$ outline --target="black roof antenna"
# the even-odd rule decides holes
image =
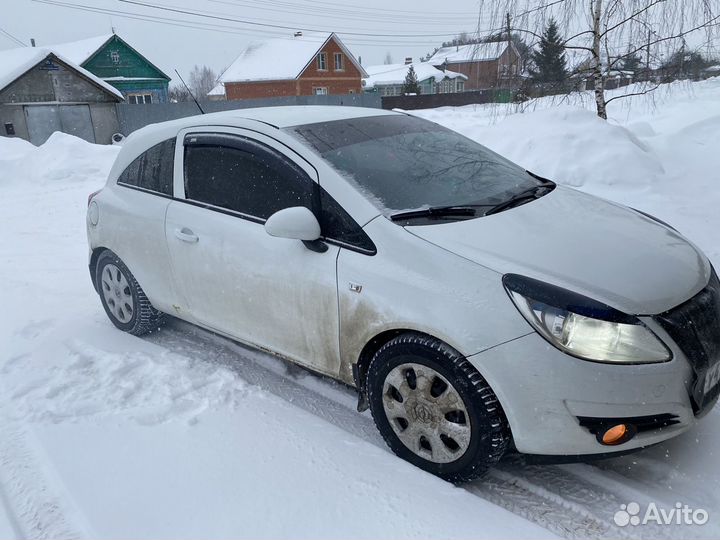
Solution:
[[[182,77],[177,70],[178,69],[174,69],[175,73],[176,73],[194,101],[200,111],[201,114],[206,114],[197,100],[190,89],[185,82]]]

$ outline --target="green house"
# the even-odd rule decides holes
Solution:
[[[168,87],[170,78],[156,66],[116,34],[109,34],[75,42],[49,46],[48,47],[62,57],[80,66],[117,89],[122,93],[126,101],[131,104],[146,103],[163,103],[168,101]]]

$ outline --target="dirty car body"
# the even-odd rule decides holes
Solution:
[[[642,448],[682,433],[715,404],[720,386],[720,284],[707,258],[676,230],[648,215],[541,179],[450,130],[402,113],[347,107],[280,107],[242,110],[181,119],[143,128],[126,139],[104,189],[93,196],[87,215],[91,276],[102,297],[104,287],[97,275],[98,255],[108,249],[130,270],[153,308],[278,355],[365,391],[369,363],[386,342],[404,333],[433,337],[469,362],[496,395],[517,452],[557,456],[602,454]],[[619,423],[631,430],[616,446],[603,443],[604,430]],[[239,189],[225,187],[229,177],[247,177]],[[313,236],[313,218],[319,227]]]

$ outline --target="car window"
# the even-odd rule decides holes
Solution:
[[[265,145],[244,137],[232,134],[188,134],[185,143],[184,176],[186,199],[238,212],[248,216],[264,220],[277,211],[288,207],[303,206],[320,215],[321,235],[326,239],[374,253],[376,249],[370,238],[352,218],[323,188],[319,186],[296,164],[279,152]]]
[[[173,175],[175,144],[175,138],[167,140],[152,147],[137,158],[125,169],[118,179],[118,183],[137,187],[169,196],[173,195]]]
[[[322,209],[321,226],[322,233],[325,238],[331,240],[336,240],[349,245],[357,247],[365,251],[372,252],[376,251],[375,245],[365,232],[353,219],[325,190],[321,188],[321,205]]]
[[[422,119],[404,115],[382,115],[373,117],[353,118],[291,127],[285,129],[315,151],[384,213],[388,215],[400,211],[447,205],[494,205],[538,184],[525,170],[477,143],[451,130]]]
[[[301,206],[312,208],[313,183],[302,170],[268,147],[239,136],[207,134],[209,135],[194,135],[186,140],[184,164],[185,198],[234,211],[264,220],[277,211],[288,207]]]

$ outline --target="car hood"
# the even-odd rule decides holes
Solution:
[[[627,313],[642,315],[661,313],[689,299],[708,283],[711,268],[707,259],[695,246],[674,230],[628,208],[572,189],[558,186],[550,193],[532,202],[491,216],[443,224],[405,227],[412,234],[465,258],[503,274],[515,273],[542,280],[590,297]]]

